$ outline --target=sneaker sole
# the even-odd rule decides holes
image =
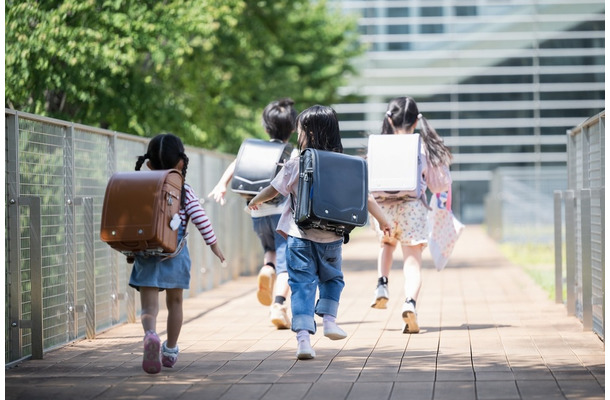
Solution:
[[[155,374],[161,372],[160,350],[161,344],[159,340],[149,340],[144,342],[144,351],[143,358],[142,367],[144,371],[150,374]]]
[[[329,333],[325,333],[324,336],[332,340],[341,340],[346,338],[348,336],[345,334],[343,334],[335,332],[331,332]]]
[[[390,299],[383,297],[379,297],[381,298],[377,298],[371,305],[371,308],[380,309],[385,309],[387,308],[387,304],[389,300]]]
[[[162,365],[165,367],[169,368],[173,368],[177,361],[177,360],[172,361],[171,359],[163,359],[162,361]]]
[[[315,358],[315,352],[311,352],[297,353],[296,355],[298,360],[307,360]]]
[[[278,329],[288,329],[290,328],[290,324],[286,322],[283,318],[272,318],[271,321],[276,327]]]
[[[265,306],[270,306],[272,303],[273,277],[265,275],[258,275],[258,288],[257,297],[260,303]]]
[[[406,311],[402,313],[402,317],[405,324],[403,331],[403,333],[419,333],[419,329],[420,330],[418,325],[417,320],[415,313],[408,311]]]

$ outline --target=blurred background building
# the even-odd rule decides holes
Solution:
[[[330,0],[332,4],[347,13],[358,15],[358,27],[362,41],[369,48],[356,65],[360,73],[341,89],[348,101],[334,106],[339,115],[346,151],[357,152],[366,146],[368,135],[379,133],[386,106],[391,98],[408,95],[416,100],[420,110],[451,148],[454,155],[453,180],[454,213],[465,223],[485,223],[487,209],[498,208],[497,204],[486,207],[486,203],[501,200],[527,220],[542,218],[547,210],[552,223],[552,192],[566,187],[566,132],[604,109],[605,3],[601,0],[406,0],[365,1]],[[536,206],[530,214],[524,212],[528,202]],[[495,186],[500,186],[500,193],[494,192]]]

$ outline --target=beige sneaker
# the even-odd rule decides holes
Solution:
[[[257,297],[259,301],[262,305],[269,306],[272,304],[273,296],[273,290],[276,274],[275,269],[267,265],[264,265],[259,272],[258,277],[258,288]]]
[[[271,321],[278,329],[289,329],[291,326],[291,322],[288,316],[287,309],[287,305],[281,305],[278,303],[274,303],[271,307],[270,315]]]

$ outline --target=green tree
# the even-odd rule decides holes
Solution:
[[[294,0],[168,0],[164,1],[122,0],[36,0],[5,1],[5,105],[15,109],[144,136],[151,136],[164,130],[178,133],[189,144],[226,151],[235,151],[245,136],[264,136],[259,122],[262,109],[269,101],[282,97],[293,97],[299,110],[314,104],[330,104],[339,101],[336,90],[353,70],[351,61],[362,52],[357,39],[355,20],[330,9],[324,1]]]

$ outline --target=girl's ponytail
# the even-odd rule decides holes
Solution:
[[[444,165],[448,166],[451,164],[452,156],[449,148],[444,144],[443,140],[422,114],[418,114],[418,119],[421,125],[420,131],[426,150],[428,160],[433,167]]]
[[[135,170],[139,172],[146,159],[150,158],[147,152],[146,154],[142,156],[138,156],[137,163],[136,161]]]
[[[180,157],[182,158],[183,162],[182,174],[184,179],[186,178],[187,169],[188,167],[189,159],[185,153],[184,152],[180,152]],[[186,190],[185,185],[182,186],[181,197],[181,208],[184,208],[186,200]]]

